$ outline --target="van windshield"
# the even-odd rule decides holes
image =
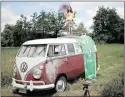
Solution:
[[[40,57],[38,56],[42,57],[45,57],[46,50],[47,46],[47,44],[42,44],[40,45],[24,45],[22,46],[20,51],[18,55],[18,57],[38,57],[36,56]]]

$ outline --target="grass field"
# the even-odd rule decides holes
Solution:
[[[97,45],[98,54],[99,54],[98,58],[99,60],[100,70],[98,71],[98,75],[96,81],[93,81],[92,86],[90,88],[90,94],[93,96],[98,96],[102,95],[102,91],[103,91],[105,87],[108,88],[107,84],[113,83],[116,78],[119,82],[120,80],[121,82],[122,76],[119,76],[119,74],[123,74],[124,70],[124,45],[122,44],[107,44],[105,45]],[[13,67],[14,62],[14,58],[19,48],[2,48],[2,85],[3,85],[1,89],[1,95],[4,96],[10,96],[14,95],[12,93],[11,79]],[[79,80],[71,85],[70,83],[69,86],[69,90],[63,93],[55,93],[54,96],[82,96],[83,94],[82,85],[84,82],[83,80],[79,79]],[[117,88],[119,86],[113,86]],[[123,87],[122,85],[120,88]]]

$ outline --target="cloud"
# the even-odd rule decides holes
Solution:
[[[124,18],[124,8],[122,8],[118,7],[117,9],[116,7],[116,10],[118,14],[121,18]]]
[[[69,2],[72,7],[74,11],[77,11],[76,18],[76,24],[80,24],[78,23],[83,22],[85,27],[86,27],[86,28],[89,32],[93,31],[89,28],[91,27],[93,23],[93,19],[92,18],[96,15],[96,11],[97,11],[99,6],[103,6],[111,8],[115,8],[117,12],[120,17],[124,18],[124,2]],[[35,12],[39,12],[38,13],[42,10],[44,10],[48,12],[49,11],[56,11],[58,10],[60,5],[64,3],[63,1],[62,3],[56,2],[41,2],[37,3],[33,2],[35,3],[28,3],[27,5],[27,3],[20,6],[21,7],[22,7],[20,11],[20,13],[25,14],[23,15],[27,16],[28,20],[32,17],[29,16],[31,15]],[[16,21],[20,15],[18,12],[18,14],[14,14],[17,12],[12,11],[11,8],[12,7],[14,6],[8,7],[4,5],[1,10],[2,10],[1,12],[2,17],[1,21],[2,23],[1,27],[3,31],[4,26],[6,23],[11,24],[15,24],[16,22]],[[18,8],[17,6],[16,8]]]
[[[76,11],[78,11],[82,10],[83,6],[84,8],[85,3],[83,2],[71,2],[70,4],[72,8]]]
[[[86,28],[89,32],[93,32],[92,31],[90,28],[93,24],[93,17],[95,16],[98,9],[98,7],[105,6],[103,7],[115,8],[116,10],[116,11],[120,17],[124,18],[124,2],[71,2],[71,5],[74,10],[78,12],[78,13],[76,17],[77,19],[79,17],[79,21],[80,19],[84,24]],[[80,12],[80,17],[78,15],[79,15]]]
[[[75,8],[80,9],[82,8],[85,9],[89,9],[101,6],[106,6],[113,7],[117,7],[124,6],[124,2],[73,2],[72,4],[71,2],[71,6],[73,3],[73,7],[77,7]]]
[[[95,16],[98,9],[98,7],[94,7],[96,8],[86,10],[86,16],[87,14],[86,20],[88,21],[85,21],[85,25],[86,29],[90,32],[93,31],[89,28],[93,25],[93,17]],[[122,18],[124,18],[124,8],[116,7],[116,11],[118,15]],[[104,7],[115,8],[111,6],[110,6],[106,6]]]
[[[12,25],[16,24],[16,21],[20,19],[20,15],[22,14],[18,14],[18,15],[13,12],[10,8],[9,6],[4,6],[6,7],[1,7],[1,33],[3,31],[6,24],[14,24]],[[31,17],[30,15],[25,15],[24,13],[24,16],[26,16],[28,21],[32,18]]]
[[[17,20],[19,17],[19,16],[15,14],[7,7],[2,7],[1,10],[1,31],[3,31],[5,23],[6,24],[15,24]]]
[[[10,22],[15,21],[17,16],[13,13],[7,8],[2,7],[1,14],[2,12],[2,22],[6,23],[4,22]]]
[[[51,4],[54,2],[40,2],[39,5],[40,3],[41,9],[42,9],[49,12],[52,11],[56,11],[57,12],[59,8],[59,6]],[[55,3],[56,3],[56,2],[55,1]]]
[[[86,21],[85,26],[86,30],[90,32],[88,33],[92,33],[92,29],[89,28],[93,25],[93,20],[91,20],[87,22]]]

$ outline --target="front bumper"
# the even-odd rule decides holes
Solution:
[[[37,90],[42,90],[51,89],[55,87],[55,86],[56,85],[52,84],[44,85],[46,84],[42,81],[27,81],[17,80],[13,78],[12,80],[12,84],[13,88],[16,88],[30,90],[30,91]],[[35,83],[43,83],[43,85],[36,85],[38,86],[32,84]],[[20,84],[16,83],[16,81],[26,83],[24,84]],[[29,85],[25,84],[29,82],[30,84]]]

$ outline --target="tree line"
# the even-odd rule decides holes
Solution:
[[[15,25],[7,24],[6,24],[4,29],[1,34],[1,45],[4,47],[8,46],[12,46],[16,47],[21,45],[24,42],[28,40],[38,39],[47,38],[55,38],[61,35],[61,32],[65,31],[66,27],[65,22],[65,18],[63,14],[62,13],[52,12],[48,12],[42,11],[38,14],[39,13],[32,13],[34,14],[30,17],[33,19],[28,20],[26,16],[22,15],[21,15],[19,20],[17,20]],[[83,23],[80,23],[76,29],[73,29],[73,33],[79,35],[83,34],[81,33],[86,33],[90,35],[97,43],[124,43],[124,19],[120,18],[115,9],[113,7],[113,9],[101,7],[100,6],[96,14],[93,18],[93,26],[90,28],[93,29],[93,33],[89,33],[85,28]]]
[[[92,27],[93,30],[92,37],[98,44],[98,42],[103,43],[124,43],[124,19],[120,18],[120,17],[117,13],[115,8],[110,9],[109,7],[105,8],[103,7],[99,7],[99,9],[96,14],[93,18],[93,23],[94,25]]]
[[[36,13],[35,12],[32,16],[31,15],[32,19],[28,21],[27,17],[23,15],[21,15],[19,21],[18,19],[15,25],[6,24],[4,29],[2,33],[1,32],[2,40],[2,46],[19,46],[24,42],[28,40],[43,38],[56,37],[60,30],[66,29],[65,28],[64,23],[65,25],[65,23],[63,15],[61,13],[49,12],[48,13],[44,11],[41,11],[39,15]]]

